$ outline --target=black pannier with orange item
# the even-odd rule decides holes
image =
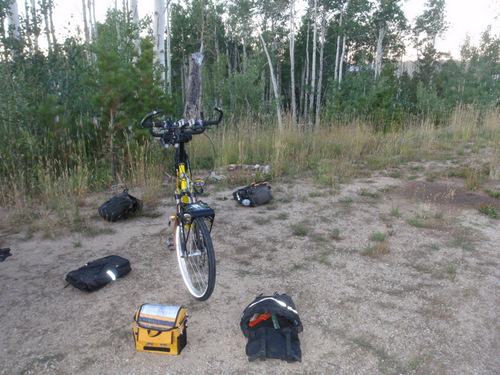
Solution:
[[[244,335],[248,338],[248,342],[246,346],[246,353],[250,362],[258,358],[262,361],[268,358],[275,358],[285,360],[288,362],[301,361],[301,352],[300,343],[298,335],[303,329],[302,324],[297,311],[291,297],[285,294],[275,294],[272,296],[259,296],[250,304],[244,310],[240,323],[240,327]]]

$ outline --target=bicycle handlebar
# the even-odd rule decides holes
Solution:
[[[165,135],[188,130],[190,134],[201,134],[212,125],[217,125],[222,121],[223,115],[223,111],[218,107],[214,107],[215,111],[219,112],[219,116],[217,120],[211,120],[209,121],[205,120],[203,112],[200,113],[200,121],[191,120],[186,122],[184,119],[175,122],[171,119],[155,122],[151,120],[156,116],[162,112],[157,109],[145,115],[141,122],[141,127],[149,129],[151,134],[155,137],[164,137]],[[153,131],[154,127],[163,132],[158,133]]]

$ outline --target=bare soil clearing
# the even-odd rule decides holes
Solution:
[[[499,200],[479,191],[473,192],[466,190],[462,179],[441,179],[431,182],[424,179],[390,178],[388,173],[372,171],[372,175],[335,188],[311,185],[307,179],[272,184],[275,200],[271,205],[255,208],[240,207],[232,198],[233,189],[209,187],[209,195],[203,199],[217,210],[213,238],[217,261],[217,280],[214,294],[207,302],[197,302],[189,295],[182,282],[174,253],[165,249],[170,230],[166,222],[175,209],[169,200],[153,210],[161,216],[144,215],[115,223],[104,222],[97,214],[97,206],[104,201],[104,195],[89,199],[81,213],[93,228],[113,232],[90,237],[83,233],[71,232],[53,239],[44,239],[40,232],[29,239],[25,231],[15,232],[6,224],[0,227],[0,247],[10,247],[13,255],[0,264],[0,310],[4,334],[0,344],[0,374],[9,374],[422,374],[500,374],[500,221],[481,214],[477,209],[481,201],[500,207]],[[291,295],[303,321],[304,331],[300,336],[304,362],[291,364],[277,360],[248,362],[245,352],[246,340],[238,327],[242,310],[260,293],[271,294],[275,292]],[[187,345],[180,357],[135,351],[132,331],[134,312],[145,302],[186,306],[189,316]],[[132,273],[91,294],[64,285],[65,274],[89,261],[112,254],[130,259]],[[492,183],[488,188],[500,190],[500,185]],[[140,198],[141,191],[130,191]]]

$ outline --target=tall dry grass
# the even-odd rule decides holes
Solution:
[[[485,149],[490,169],[490,178],[500,179],[500,108],[481,109],[476,107],[458,106],[449,117],[449,123],[437,127],[430,118],[411,118],[401,130],[384,133],[374,131],[374,127],[360,119],[352,118],[341,123],[324,123],[318,128],[292,124],[290,118],[285,115],[283,131],[279,133],[277,124],[272,117],[251,117],[241,120],[229,117],[220,125],[206,133],[209,138],[198,135],[188,146],[193,169],[210,170],[214,167],[223,169],[230,164],[250,164],[271,165],[271,175],[263,177],[271,179],[304,174],[314,175],[319,183],[332,184],[349,181],[363,169],[387,169],[408,161],[432,159],[444,153],[460,153],[466,147],[471,147],[477,152]],[[76,149],[71,167],[63,165],[57,160],[46,159],[36,165],[34,170],[16,169],[13,165],[7,176],[1,176],[0,197],[1,205],[13,208],[28,215],[35,206],[55,212],[74,212],[74,216],[78,216],[78,205],[81,199],[91,192],[119,182],[129,187],[140,186],[143,191],[143,199],[152,202],[170,192],[162,186],[167,173],[172,173],[173,150],[164,150],[159,143],[152,140],[141,144],[130,138],[120,156],[122,168],[115,181],[111,178],[106,160],[102,155],[96,153],[90,158]]]

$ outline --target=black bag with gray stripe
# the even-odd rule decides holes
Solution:
[[[99,289],[118,278],[123,277],[131,271],[130,263],[127,259],[114,255],[109,256],[92,261],[81,267],[68,273],[65,279],[67,283],[72,285],[79,289],[89,292]]]
[[[300,343],[298,335],[303,329],[302,324],[297,311],[291,297],[285,294],[275,294],[272,296],[259,296],[250,304],[244,310],[240,323],[240,327],[244,335],[248,338],[248,342],[246,346],[246,353],[250,362],[258,358],[262,361],[268,358],[275,358],[285,360],[288,362],[301,361],[301,354]]]

